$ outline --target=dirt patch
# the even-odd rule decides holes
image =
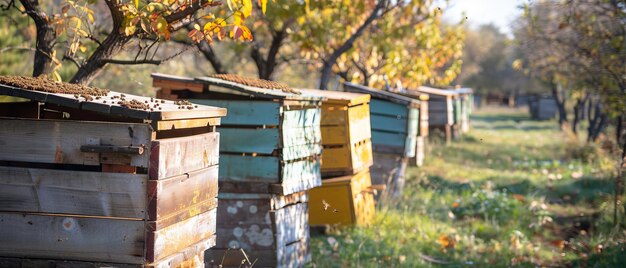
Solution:
[[[88,99],[92,96],[105,96],[111,91],[103,89],[89,87],[81,85],[59,82],[54,81],[44,78],[40,78],[17,76],[0,76],[0,84],[3,84],[23,89],[52,93],[73,94],[84,97]]]
[[[276,89],[280,90],[284,92],[296,94],[302,94],[296,90],[291,88],[286,84],[273,81],[251,78],[243,77],[238,75],[232,74],[216,74],[209,77],[211,77],[220,79],[241,84],[253,87],[268,89]]]

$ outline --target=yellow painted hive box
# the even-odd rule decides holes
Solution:
[[[371,178],[369,170],[365,170],[356,174],[324,180],[322,186],[309,190],[309,223],[311,226],[332,225],[356,225],[361,226],[368,225],[372,221],[375,211],[375,204],[371,182]]]
[[[370,96],[366,94],[351,93],[325,90],[303,89],[298,89],[305,95],[324,98],[322,105],[321,128],[323,149],[321,171],[323,177],[330,177],[354,174],[368,169],[373,163],[371,137],[370,116],[369,110]]]

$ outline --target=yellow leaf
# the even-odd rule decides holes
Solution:
[[[259,4],[261,7],[263,14],[265,14],[266,13],[266,9],[268,1],[269,0],[259,0]]]
[[[57,71],[55,71],[52,73],[53,79],[54,80],[60,82],[62,82],[62,78],[61,77]]]
[[[80,51],[84,53],[85,51],[86,53],[87,47],[83,45],[82,45],[80,45],[79,48]]]
[[[242,0],[243,7],[242,9],[244,18],[248,17],[251,15],[252,11],[252,4],[251,0]]]
[[[139,0],[135,0],[134,3],[135,1],[135,7],[138,8],[139,4]]]
[[[242,19],[243,15],[241,11],[235,11],[233,15],[233,24],[236,26],[238,26],[242,24]]]

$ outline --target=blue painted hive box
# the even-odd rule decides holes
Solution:
[[[421,101],[394,93],[375,89],[351,83],[344,83],[344,91],[371,94],[370,113],[374,164],[372,168],[372,185],[387,185],[386,195],[397,196],[403,187],[405,169],[409,158],[415,157],[419,128],[420,107]]]

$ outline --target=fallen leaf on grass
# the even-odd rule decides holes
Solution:
[[[441,245],[442,248],[454,248],[455,246],[455,242],[454,238],[444,234],[442,234],[439,238],[437,242]]]

